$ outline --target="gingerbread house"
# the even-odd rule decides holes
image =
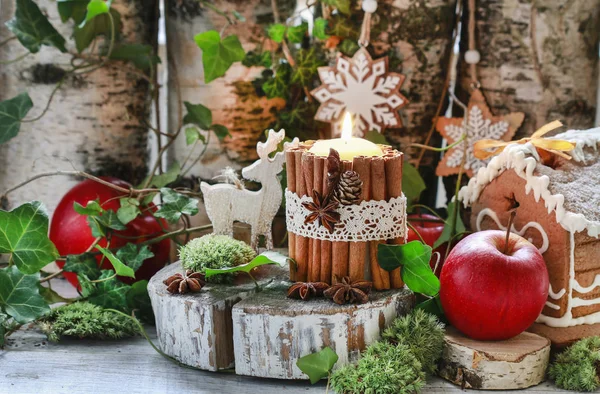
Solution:
[[[511,209],[517,208],[512,231],[530,240],[542,253],[546,262],[550,279],[549,295],[546,305],[536,323],[530,330],[549,337],[555,345],[564,345],[583,337],[600,334],[600,154],[600,127],[589,130],[571,130],[553,137],[576,143],[576,149],[571,152],[572,160],[567,160],[555,155],[541,155],[531,143],[509,145],[461,189],[459,196],[465,206],[471,208],[471,225],[473,230],[506,229]]]

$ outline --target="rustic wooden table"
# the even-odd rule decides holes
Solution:
[[[143,338],[114,341],[64,340],[59,343],[49,343],[44,335],[32,327],[14,333],[9,339],[5,350],[0,351],[0,393],[18,394],[23,393],[90,393],[175,393],[266,394],[300,394],[325,393],[325,382],[313,385],[303,381],[285,381],[244,377],[228,372],[213,373],[181,367],[157,354]],[[423,393],[461,393],[460,388],[438,378],[431,378]],[[61,281],[54,281],[53,288],[66,296],[75,296],[73,288]],[[537,393],[561,392],[548,382],[526,390]],[[157,338],[153,328],[148,328],[153,341]]]

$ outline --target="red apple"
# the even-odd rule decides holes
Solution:
[[[407,217],[409,222],[419,234],[418,236],[413,229],[409,227],[408,231],[407,242],[417,240],[421,241],[420,235],[425,243],[433,248],[436,241],[442,233],[444,226],[444,222],[434,215],[420,213],[416,214],[409,214]],[[434,270],[437,263],[437,268],[434,273],[439,277],[442,269],[448,245],[448,243],[446,242],[434,249],[433,252],[438,252],[440,256],[439,264],[437,256],[433,255],[430,261],[431,270]]]
[[[61,255],[79,254],[84,253],[95,240],[87,223],[87,217],[79,214],[73,208],[75,201],[85,207],[89,201],[98,200],[103,209],[117,211],[120,206],[119,198],[125,195],[109,187],[92,180],[85,180],[68,191],[59,203],[52,217],[49,236]],[[155,206],[150,206],[148,210],[129,223],[126,230],[114,232],[110,246],[112,248],[119,248],[130,242],[138,243],[157,236],[163,233],[161,226],[167,229],[167,224],[164,220],[153,217],[150,211],[156,210]],[[154,257],[146,260],[136,273],[136,280],[148,279],[168,262],[170,250],[170,240],[166,239],[150,246],[150,250],[154,253]],[[129,188],[131,185],[124,181],[109,177],[102,177],[102,179],[119,186]],[[67,272],[63,274],[69,282],[77,287],[79,283],[76,274]],[[106,239],[102,239],[99,243],[100,246],[106,247]],[[125,282],[130,283],[134,281],[130,278],[120,278]],[[105,262],[102,268],[111,268],[110,262]],[[65,262],[56,262],[61,269]],[[141,237],[132,240],[128,237]]]
[[[524,238],[511,232],[505,252],[506,233],[498,230],[488,230],[471,234],[459,242],[450,253],[443,267],[440,280],[441,284],[440,298],[446,317],[453,326],[471,338],[479,340],[504,340],[518,335],[530,326],[540,314],[548,297],[549,283],[548,273],[543,257],[536,247]]]

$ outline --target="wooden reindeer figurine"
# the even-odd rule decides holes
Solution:
[[[251,165],[242,169],[242,176],[246,179],[262,183],[259,191],[251,191],[239,186],[228,184],[220,184],[212,185],[202,182],[201,186],[207,213],[213,225],[213,230],[215,234],[233,235],[233,222],[238,221],[251,225],[251,246],[256,250],[258,246],[258,235],[264,235],[267,249],[273,249],[272,230],[272,222],[282,202],[282,190],[280,182],[277,176],[282,170],[286,155],[282,152],[278,152],[271,160],[268,155],[277,150],[278,144],[286,137],[283,129],[278,132],[269,129],[267,142],[258,142],[257,149],[259,159]],[[298,145],[298,139],[296,138],[291,144]]]

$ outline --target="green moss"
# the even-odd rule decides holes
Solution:
[[[600,380],[598,376],[598,368],[600,368],[600,337],[596,336],[580,340],[558,355],[549,368],[548,373],[551,379],[553,379],[558,387],[568,390],[581,391],[593,391],[600,387]]]
[[[434,374],[437,368],[437,362],[442,355],[444,339],[444,326],[435,316],[425,312],[420,309],[415,309],[409,314],[395,320],[390,327],[385,330],[382,335],[385,340],[395,344],[401,344],[407,346],[414,355],[420,362],[426,373]]]
[[[77,302],[72,304],[66,305],[55,309],[45,318],[40,322],[40,326],[50,341],[59,341],[62,336],[69,336],[81,338],[96,339],[116,339],[133,336],[139,333],[137,326],[132,320],[120,315],[106,310],[99,306],[86,302]]]
[[[189,269],[195,272],[204,272],[207,268],[214,269],[218,269],[227,268],[248,263],[256,256],[255,251],[245,243],[224,235],[218,235],[210,234],[199,238],[194,239],[180,249],[179,254],[182,264],[185,269]],[[232,278],[232,275],[227,274],[225,275],[218,275],[210,278],[209,281],[217,282],[221,282]]]
[[[337,394],[406,394],[419,392],[425,383],[425,374],[422,370],[420,363],[406,345],[396,345],[386,342],[378,342],[370,345],[357,364],[346,366],[333,373],[330,384]]]

